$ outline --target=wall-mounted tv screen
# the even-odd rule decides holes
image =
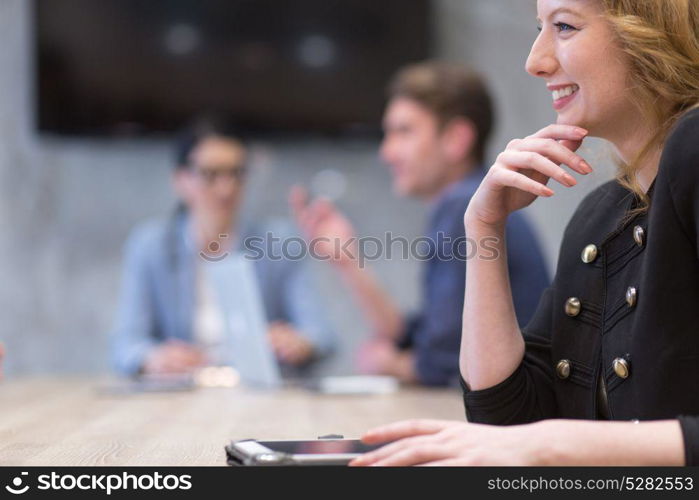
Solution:
[[[430,0],[34,0],[36,65],[37,123],[41,132],[69,135],[98,135],[149,134],[173,131],[197,114],[212,113],[229,116],[245,130],[260,133],[318,132],[322,133],[371,132],[378,130],[388,79],[399,66],[430,56]]]

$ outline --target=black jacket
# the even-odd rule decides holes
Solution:
[[[629,210],[635,206],[635,196],[616,182],[610,182],[593,191],[580,205],[565,231],[554,284],[543,293],[536,315],[524,330],[526,354],[522,363],[508,379],[494,387],[472,392],[463,383],[466,412],[470,421],[494,424],[517,424],[549,418],[648,420],[679,418],[682,428],[688,465],[699,465],[699,208],[699,110],[694,110],[683,117],[667,140],[656,179],[650,191],[651,207],[646,214],[629,217]]]

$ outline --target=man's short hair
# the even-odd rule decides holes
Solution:
[[[486,144],[493,127],[494,118],[492,99],[484,81],[479,74],[467,67],[461,65],[435,61],[428,61],[407,66],[400,70],[389,84],[388,91],[388,99],[400,97],[408,98],[419,103],[436,115],[440,128],[456,118],[464,118],[473,123],[477,136],[472,154],[475,160],[480,163],[484,162]]]

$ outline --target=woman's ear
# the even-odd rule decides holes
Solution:
[[[451,120],[444,128],[443,137],[447,158],[450,163],[461,163],[471,157],[477,140],[477,133],[474,124],[468,119],[459,117]]]

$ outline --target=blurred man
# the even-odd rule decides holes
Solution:
[[[399,195],[422,199],[430,205],[430,216],[425,235],[432,241],[430,257],[425,263],[421,295],[421,310],[413,316],[404,317],[370,271],[359,264],[357,243],[352,243],[355,233],[349,220],[328,201],[320,199],[309,204],[306,193],[299,187],[292,192],[290,204],[309,240],[317,239],[313,250],[333,262],[357,298],[373,330],[371,338],[360,350],[358,357],[359,369],[364,372],[393,375],[404,381],[432,385],[456,385],[459,377],[458,357],[461,329],[467,249],[464,240],[463,213],[485,174],[485,148],[493,123],[492,106],[488,91],[480,78],[469,70],[455,65],[429,62],[410,66],[399,72],[389,87],[389,101],[383,118],[384,138],[380,151],[383,161],[391,167],[394,191]],[[540,294],[550,281],[538,243],[529,225],[520,213],[514,213],[507,226],[508,260],[516,313],[520,324],[524,325],[534,313]],[[350,248],[351,252],[337,252],[337,248]]]
[[[247,177],[247,148],[227,127],[213,122],[201,122],[181,136],[172,181],[180,203],[170,220],[148,222],[135,230],[127,242],[121,299],[113,335],[114,346],[113,355],[117,369],[124,375],[189,373],[205,365],[225,364],[227,329],[223,308],[218,299],[207,262],[228,258],[229,253],[242,255],[244,238],[252,236],[264,240],[273,233],[278,236],[287,229],[278,223],[261,226],[240,220],[239,214]],[[299,375],[298,369],[331,352],[334,341],[314,292],[308,273],[301,261],[273,260],[269,257],[253,259],[254,270],[269,325],[268,344],[286,372]]]

